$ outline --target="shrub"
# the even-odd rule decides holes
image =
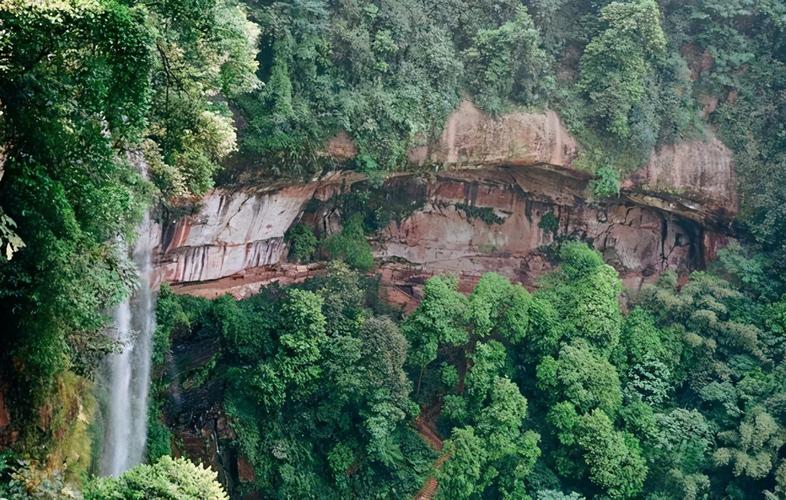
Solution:
[[[446,363],[442,363],[440,373],[440,377],[442,382],[447,388],[451,389],[455,387],[459,380],[459,374],[455,366],[451,364]]]
[[[362,216],[359,214],[354,214],[347,222],[341,232],[328,238],[324,243],[324,250],[330,258],[343,260],[349,265],[357,270],[365,272],[370,270],[374,264],[372,250],[365,237],[362,221]]]
[[[142,464],[115,478],[109,477],[97,478],[88,483],[84,493],[85,500],[97,500],[139,498],[162,498],[182,500],[228,500],[228,496],[217,479],[217,474],[209,468],[194,463],[184,458],[173,458],[166,455],[153,465]]]
[[[619,195],[620,187],[619,173],[613,167],[604,166],[597,170],[595,179],[591,181],[590,185],[593,197],[600,199],[615,197]]]
[[[549,211],[543,215],[538,223],[538,227],[546,233],[550,233],[555,237],[557,233],[559,228],[559,219],[555,216],[553,212]]]
[[[285,238],[290,244],[290,256],[294,258],[296,262],[309,262],[313,257],[318,245],[318,240],[312,229],[302,223],[298,223],[287,231]]]

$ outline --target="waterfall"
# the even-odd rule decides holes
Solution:
[[[100,466],[101,475],[117,476],[143,461],[147,430],[147,402],[150,378],[152,347],[152,336],[155,325],[155,307],[152,286],[152,252],[154,244],[150,217],[147,213],[138,231],[138,238],[133,253],[134,262],[139,272],[139,287],[136,292],[117,307],[114,313],[115,335],[122,347],[121,351],[110,355],[107,360],[105,387],[108,392],[102,456]]]

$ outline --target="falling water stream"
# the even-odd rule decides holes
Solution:
[[[133,252],[134,262],[139,272],[139,287],[133,295],[118,306],[114,312],[115,334],[122,347],[121,351],[110,355],[107,361],[106,389],[108,393],[102,454],[100,464],[101,474],[115,476],[142,462],[144,454],[147,430],[147,402],[150,378],[152,335],[154,328],[155,312],[152,286],[152,253],[154,242],[152,236],[152,224],[148,213],[139,228],[139,236]]]

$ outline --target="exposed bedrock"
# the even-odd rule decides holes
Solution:
[[[409,160],[420,173],[391,174],[373,196],[377,209],[409,207],[369,237],[376,257],[381,293],[388,302],[412,309],[427,278],[440,272],[458,275],[465,291],[484,273],[492,270],[531,287],[553,266],[548,247],[558,238],[575,238],[590,242],[619,273],[627,287],[637,288],[669,268],[684,273],[702,267],[732,237],[729,227],[738,207],[730,152],[717,140],[693,141],[658,149],[647,164],[625,180],[619,199],[592,203],[589,194],[590,174],[572,168],[579,148],[554,113],[535,114],[519,112],[493,119],[465,101],[448,121],[444,131],[432,144],[410,150]],[[213,298],[228,292],[242,298],[273,282],[292,283],[302,281],[324,269],[324,263],[289,264],[286,232],[296,222],[311,226],[322,237],[341,231],[345,194],[369,187],[362,174],[337,171],[314,181],[286,186],[265,186],[213,190],[191,209],[161,215],[157,259],[161,279],[172,284],[175,291]],[[234,435],[222,410],[222,388],[211,383],[201,386],[188,384],[217,354],[216,339],[175,339],[166,371],[173,382],[165,411],[167,422],[179,438],[176,451],[211,464],[231,491],[237,493],[237,484],[253,479],[253,469],[231,444]],[[326,146],[327,153],[347,159],[358,153],[349,135],[341,133]]]
[[[703,227],[700,223],[670,212],[637,203],[624,196],[610,203],[590,204],[584,198],[589,176],[548,166],[532,167],[498,167],[451,171],[428,175],[413,174],[390,177],[381,188],[385,196],[414,200],[417,208],[401,220],[394,221],[370,236],[385,284],[400,288],[401,293],[412,294],[423,280],[434,273],[453,273],[469,284],[486,271],[495,271],[531,286],[551,266],[543,249],[557,238],[570,237],[589,241],[619,271],[628,285],[635,287],[667,268],[684,272],[701,266],[725,240],[722,233]],[[213,191],[195,213],[172,220],[163,227],[159,258],[162,279],[172,283],[183,292],[214,296],[227,292],[242,296],[255,292],[262,285],[273,281],[300,282],[320,267],[286,264],[288,246],[283,237],[290,226],[300,220],[313,226],[319,234],[329,234],[341,229],[340,194],[360,186],[354,174],[268,191]]]
[[[409,310],[417,303],[425,279],[438,272],[459,275],[465,291],[485,272],[494,271],[530,286],[552,266],[546,249],[556,238],[569,237],[587,240],[618,270],[627,286],[636,288],[668,268],[684,272],[701,267],[727,237],[704,227],[696,221],[653,207],[638,204],[625,197],[609,203],[591,204],[584,198],[589,177],[562,168],[542,167],[490,167],[422,175],[413,174],[390,177],[376,194],[383,205],[397,206],[404,199],[412,202],[412,210],[398,221],[394,220],[370,237],[377,260],[383,299]],[[288,249],[283,235],[294,222],[309,224],[322,235],[341,230],[342,194],[366,187],[357,174],[345,174],[293,187],[265,190],[213,191],[193,214],[172,218],[161,230],[159,265],[165,280],[173,283],[175,291],[209,297],[230,293],[243,298],[272,282],[297,283],[322,270],[323,264],[298,265],[286,263]],[[239,485],[254,478],[254,470],[233,444],[235,436],[223,410],[223,388],[216,378],[200,385],[194,382],[218,354],[218,338],[199,336],[175,339],[165,367],[170,384],[164,411],[167,424],[177,436],[175,451],[212,466],[232,493],[239,498]]]
[[[551,267],[542,248],[558,237],[576,237],[590,242],[619,270],[627,285],[636,287],[665,269],[688,271],[702,266],[726,241],[738,205],[731,153],[718,139],[697,140],[658,148],[647,163],[623,182],[621,198],[608,202],[589,202],[589,174],[572,168],[579,147],[554,112],[536,113],[514,112],[497,117],[485,114],[468,101],[462,102],[433,142],[410,149],[409,160],[418,173],[389,175],[382,189],[394,196],[408,196],[417,202],[417,209],[370,236],[384,281],[409,294],[415,285],[433,273],[455,273],[468,283],[487,271],[496,271],[529,285]],[[317,180],[285,186],[265,186],[213,190],[188,215],[163,217],[158,259],[161,278],[184,292],[213,296],[230,292],[242,297],[273,281],[296,282],[311,275],[320,267],[287,265],[288,245],[283,236],[298,220],[313,225],[322,235],[341,230],[340,196],[365,179],[358,173],[334,172]],[[327,143],[326,153],[348,158],[357,153],[350,137],[343,132]],[[547,213],[558,221],[556,234],[548,229],[543,220]]]

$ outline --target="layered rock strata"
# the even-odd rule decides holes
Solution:
[[[621,274],[627,285],[634,286],[666,269],[687,271],[701,266],[711,250],[724,239],[722,233],[705,229],[700,223],[674,213],[635,202],[627,195],[611,202],[589,203],[586,198],[589,175],[543,165],[534,167],[503,167],[450,171],[429,175],[401,175],[389,178],[381,190],[418,200],[418,208],[402,219],[393,221],[370,237],[381,273],[397,286],[415,285],[434,273],[453,273],[469,284],[486,271],[498,272],[533,287],[538,277],[552,267],[543,250],[557,238],[577,238],[590,242]],[[319,267],[287,264],[288,245],[284,237],[289,226],[302,219],[324,235],[340,230],[342,219],[337,195],[349,191],[358,178],[336,176],[325,180],[269,191],[213,191],[195,213],[176,219],[163,227],[159,261],[162,278],[183,292],[214,296],[227,292],[242,296],[253,293],[261,286],[277,280],[292,282],[306,278]]]
[[[603,202],[591,201],[590,174],[572,168],[579,152],[576,143],[554,113],[515,112],[495,118],[483,113],[466,100],[449,118],[443,131],[434,141],[411,149],[408,160],[419,173],[389,175],[381,188],[373,188],[357,173],[336,173],[296,185],[214,190],[186,213],[161,215],[157,261],[161,279],[172,284],[174,291],[213,298],[226,293],[245,298],[272,282],[296,283],[322,271],[324,263],[301,265],[288,262],[289,246],[285,236],[292,224],[305,223],[323,238],[342,230],[346,196],[355,191],[374,192],[381,209],[410,204],[409,208],[368,236],[374,250],[383,298],[408,310],[416,305],[425,279],[437,273],[459,275],[462,288],[468,291],[484,272],[495,271],[533,288],[541,275],[553,268],[550,247],[558,239],[581,239],[593,245],[619,272],[626,286],[635,289],[668,269],[684,273],[702,267],[729,239],[731,222],[738,208],[730,151],[714,138],[658,148],[646,165],[624,180],[621,197]],[[255,476],[252,467],[231,445],[234,436],[222,410],[222,389],[212,382],[198,387],[174,381],[166,410],[167,422],[179,438],[177,451],[212,465],[232,492]],[[215,338],[175,339],[167,370],[171,380],[188,381],[217,355]],[[326,154],[344,161],[358,153],[350,137],[343,132],[327,143]]]
[[[409,161],[418,174],[396,174],[387,178],[383,189],[419,198],[419,209],[371,235],[382,275],[404,283],[436,273],[455,273],[470,281],[490,269],[530,285],[550,266],[541,249],[556,238],[573,237],[589,241],[619,270],[627,284],[634,286],[665,269],[688,270],[701,266],[724,243],[738,206],[731,153],[720,141],[710,138],[661,147],[653,153],[647,164],[624,180],[621,198],[600,203],[590,203],[589,174],[572,168],[580,148],[554,112],[532,113],[517,111],[493,118],[465,100],[448,119],[442,133],[431,142],[410,149]],[[304,279],[316,270],[287,264],[286,230],[302,219],[325,235],[340,230],[342,216],[335,200],[364,178],[357,173],[337,172],[313,181],[287,186],[213,190],[190,215],[163,218],[158,261],[161,277],[185,292],[213,296],[226,292],[242,296],[253,293],[259,286],[278,280],[292,282]],[[350,136],[343,132],[327,143],[326,153],[347,160],[357,153]],[[556,219],[556,232],[548,228],[542,218]]]

